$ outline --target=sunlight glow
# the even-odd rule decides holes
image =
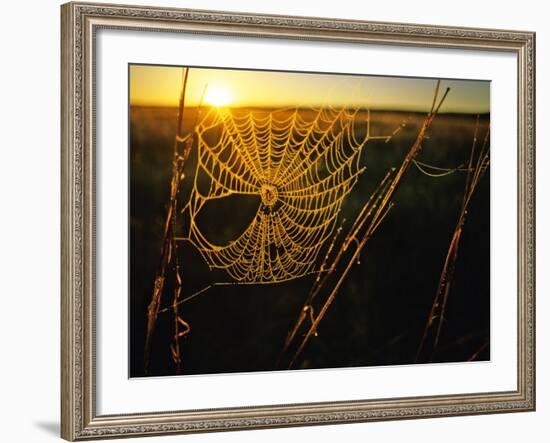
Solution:
[[[206,102],[214,106],[222,107],[229,104],[234,100],[229,90],[223,87],[217,86],[208,86],[205,94],[205,98]]]
[[[428,112],[430,103],[425,97],[432,97],[435,79],[428,78],[392,77],[263,71],[205,68],[190,68],[185,103],[188,107],[200,106],[201,102],[208,106],[255,107],[262,108],[293,107],[297,105],[306,107],[341,106],[368,106],[372,109]],[[147,106],[178,107],[182,83],[182,67],[170,66],[134,65],[130,65],[130,102],[132,106]],[[488,113],[490,105],[490,82],[469,80],[446,80],[443,87],[450,87],[452,91],[440,112],[475,113]]]

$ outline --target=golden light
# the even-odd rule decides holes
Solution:
[[[206,102],[214,106],[220,107],[225,106],[229,104],[233,101],[233,98],[230,91],[226,88],[219,86],[208,86],[205,94],[205,98]]]

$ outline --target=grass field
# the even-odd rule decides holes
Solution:
[[[320,326],[316,337],[306,347],[297,368],[321,368],[412,364],[437,287],[440,273],[460,210],[466,174],[460,171],[439,178],[429,177],[412,165],[393,197],[395,206],[370,241]],[[183,374],[262,371],[273,370],[286,335],[310,288],[314,277],[305,277],[280,284],[216,287],[182,307],[181,315],[191,326],[191,332],[182,340]],[[159,259],[163,226],[167,210],[174,136],[176,130],[177,108],[132,106],[130,110],[130,307],[131,313],[130,348],[131,376],[143,376],[143,353],[147,308]],[[435,362],[456,362],[470,359],[485,360],[491,355],[489,346],[475,354],[490,339],[490,174],[487,170],[471,203],[458,257],[454,282]],[[390,167],[398,167],[417,136],[424,114],[406,112],[372,111],[371,134],[388,134],[405,122],[405,127],[387,143],[381,140],[371,141],[363,151],[361,161],[367,170],[344,203],[342,216],[351,222]],[[423,162],[445,168],[454,168],[468,162],[476,118],[472,115],[442,114],[436,118],[417,158]],[[238,235],[250,221],[257,204],[253,198],[231,197],[215,203],[206,213],[205,233],[212,239],[223,244]],[[212,282],[227,279],[225,275],[211,273],[197,250],[191,244],[182,244],[180,250],[185,294],[191,294]],[[166,375],[174,373],[169,348],[172,322],[160,313],[154,340],[149,375]],[[185,202],[190,194],[196,159],[192,154],[186,166],[179,200]],[[490,116],[481,117],[480,133],[485,133]],[[188,128],[192,125],[194,109],[188,109],[186,120]]]

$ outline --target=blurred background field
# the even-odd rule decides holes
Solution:
[[[412,364],[437,287],[442,266],[460,210],[466,174],[459,171],[440,178],[425,176],[412,164],[392,199],[396,204],[366,247],[319,327],[319,336],[311,339],[296,368],[323,368]],[[279,284],[216,287],[182,306],[181,315],[191,326],[191,332],[182,340],[183,374],[262,371],[273,370],[286,335],[311,287],[314,277],[303,278]],[[176,131],[177,109],[172,107],[130,106],[130,313],[130,348],[131,376],[143,376],[143,355],[147,307],[159,261],[163,227],[168,202],[174,135]],[[490,171],[483,178],[471,204],[460,248],[453,289],[450,297],[436,362],[467,361],[490,337]],[[412,112],[372,111],[371,135],[390,134],[404,122],[402,130],[387,143],[381,140],[370,141],[362,153],[361,164],[368,167],[342,207],[348,228],[362,206],[391,167],[398,167],[414,141],[425,114]],[[454,168],[468,161],[476,117],[470,114],[440,114],[435,120],[417,160],[444,168]],[[258,204],[254,199],[232,196],[208,208],[205,233],[221,244],[236,237],[249,223]],[[198,252],[189,243],[182,243],[180,249],[183,277],[183,295],[189,295],[215,281],[229,280],[223,273],[212,273]],[[174,373],[169,347],[172,323],[169,313],[159,314],[148,375],[168,375]],[[179,201],[185,203],[191,190],[196,158],[192,153],[186,165]],[[188,128],[194,123],[196,108],[187,108],[185,120]],[[482,115],[480,133],[485,133],[490,116]],[[489,360],[490,348],[486,347],[475,359]]]

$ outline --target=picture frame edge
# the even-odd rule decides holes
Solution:
[[[71,2],[61,5],[61,303],[61,437],[70,441],[127,436],[137,436],[342,423],[527,411],[534,411],[536,407],[535,324],[535,32],[515,31],[288,16],[105,4]],[[409,403],[390,408],[398,399],[385,400],[386,408],[375,401],[308,404],[176,412],[161,411],[149,414],[126,414],[114,416],[96,416],[94,390],[94,240],[95,226],[93,152],[92,44],[94,28],[121,16],[131,21],[147,20],[153,26],[163,24],[163,30],[184,17],[191,23],[194,17],[200,22],[214,28],[237,24],[236,36],[246,27],[255,35],[264,27],[277,36],[322,39],[324,30],[329,34],[328,40],[335,40],[335,35],[352,37],[343,40],[376,43],[426,45],[432,47],[464,47],[515,52],[518,56],[518,350],[518,390],[510,393],[470,394],[452,396],[408,398]],[[320,411],[331,404],[343,412],[311,412],[309,408]],[[290,36],[276,29],[293,30]],[[388,39],[385,32],[393,30],[394,34]],[[328,22],[332,23],[331,28],[324,28]],[[171,21],[167,26],[162,17]]]

